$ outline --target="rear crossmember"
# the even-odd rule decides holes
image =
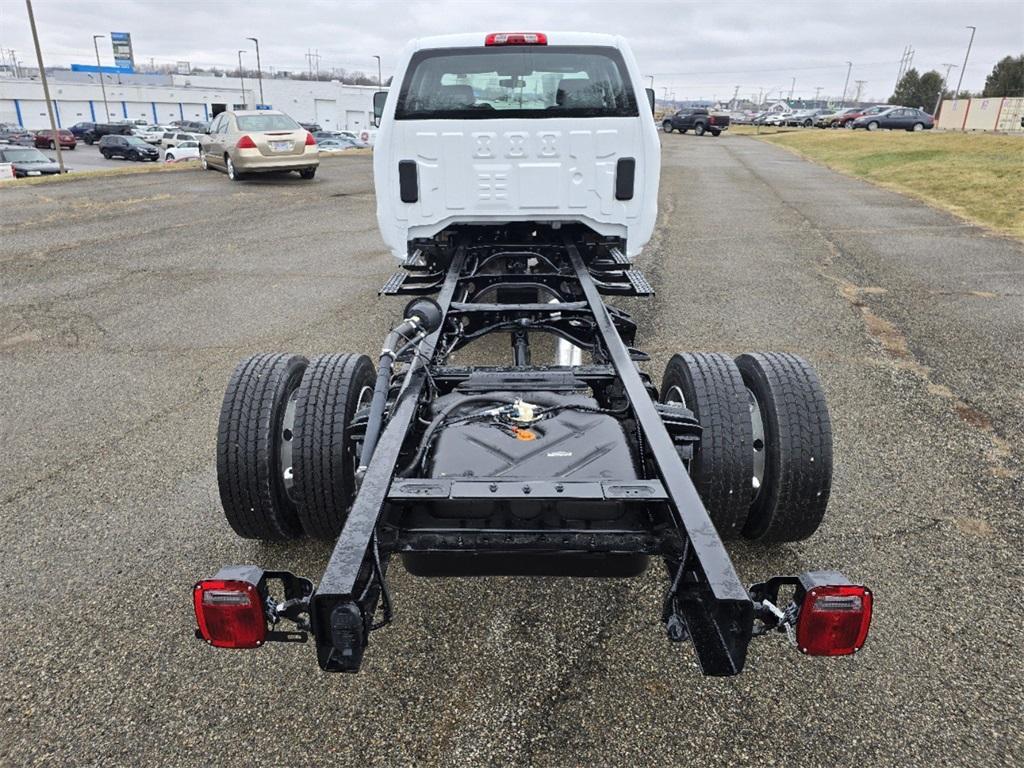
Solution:
[[[385,579],[391,555],[574,555],[643,555],[663,558],[670,576],[662,616],[670,640],[691,640],[704,675],[736,675],[743,669],[751,637],[776,629],[793,635],[801,613],[812,614],[806,604],[847,581],[839,574],[826,572],[774,578],[747,591],[739,578],[684,463],[686,441],[666,428],[665,410],[654,401],[651,384],[635,365],[647,357],[633,346],[636,327],[626,313],[605,304],[601,295],[647,296],[654,291],[615,244],[573,237],[567,228],[544,241],[528,243],[482,243],[459,233],[441,259],[430,253],[386,282],[383,295],[436,295],[436,319],[413,327],[419,339],[403,373],[384,383],[382,396],[391,392],[389,412],[371,409],[366,434],[368,463],[359,470],[360,485],[324,573],[314,590],[295,586],[310,583],[287,573],[227,570],[218,575],[219,581],[252,584],[264,617],[273,627],[282,617],[295,622],[302,633],[272,633],[265,640],[305,640],[305,630],[314,636],[320,666],[326,671],[358,671],[371,631],[391,621],[392,606]],[[432,390],[470,381],[476,369],[446,367],[449,355],[475,339],[498,331],[511,333],[515,367],[491,371],[496,381],[556,390],[566,376],[591,386],[615,387],[634,424],[647,479],[565,480],[449,479],[399,476],[399,457],[407,453],[417,414]],[[457,501],[483,509],[528,502],[627,506],[638,514],[605,528],[591,524],[582,528],[459,526],[395,524],[388,511],[405,504],[431,505]],[[528,330],[541,330],[593,355],[594,365],[530,368]],[[266,579],[281,579],[288,588],[284,603],[270,599]],[[780,587],[793,588],[793,601],[787,609],[777,607]],[[829,605],[850,612],[850,605],[828,592]],[[822,601],[814,614],[822,621],[832,615]],[[865,608],[870,619],[870,594],[855,605]],[[515,301],[524,296],[541,296],[549,301]],[[374,623],[380,607],[384,620]]]

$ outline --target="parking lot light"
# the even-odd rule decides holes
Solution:
[[[976,30],[976,27],[968,25],[964,28],[972,29],[965,57],[963,66],[961,70],[956,92],[954,95],[954,101],[958,99],[967,65]]]
[[[238,57],[239,75],[241,86],[241,103],[242,109],[245,109],[246,105],[244,78],[242,67],[242,54],[248,51],[244,50],[238,50]]]
[[[104,122],[109,121],[109,111],[103,75],[102,71],[99,71],[101,67],[100,56],[99,56],[97,40],[106,38],[104,35],[93,35],[94,49],[95,50],[98,73],[104,105]]]
[[[254,37],[248,37],[248,39],[254,42],[256,51],[258,77],[260,100],[260,105],[264,104],[264,98],[262,82],[262,74],[259,44],[258,38]]]

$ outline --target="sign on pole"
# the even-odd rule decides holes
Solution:
[[[134,59],[130,33],[116,32],[111,32],[110,36],[113,50],[113,54],[116,66],[134,68]]]

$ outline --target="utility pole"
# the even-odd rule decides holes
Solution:
[[[823,87],[819,86],[815,88],[815,106],[817,109],[817,105],[820,95],[820,93],[823,89]]]
[[[908,44],[905,48],[900,60],[900,64],[896,84],[893,90],[898,87],[907,69],[909,69],[908,63],[911,53],[911,49]]]
[[[976,30],[976,26],[969,26],[965,27],[972,30],[964,61],[963,67],[962,67],[954,100],[958,99],[963,79],[966,69],[968,60]]]
[[[741,85],[736,85],[734,90],[734,94],[732,98],[731,105],[731,109],[735,111],[736,109],[736,104],[739,90]]]
[[[379,55],[372,56],[377,60],[378,70],[378,89],[382,89],[381,59]]]
[[[54,144],[56,150],[60,173],[66,172],[53,106],[51,99],[37,32],[31,0],[26,0],[26,4],[38,65],[40,77],[44,92]]]
[[[795,77],[793,77],[792,80],[791,87],[789,95],[789,101],[792,101],[795,90]]]
[[[245,109],[246,103],[244,77],[242,67],[242,54],[248,51],[243,50],[238,50],[238,57],[239,75],[241,86],[242,109]]]
[[[943,78],[942,84],[939,91],[935,107],[933,111],[933,116],[937,118],[938,114],[946,87],[951,69],[957,66],[956,64],[948,63],[944,63],[940,66],[946,67],[946,72]],[[956,97],[954,94],[954,100]]]
[[[865,80],[855,80],[856,86],[857,86],[856,93],[854,101],[859,104],[860,103],[861,95],[863,88],[867,81]]]
[[[256,50],[257,64],[259,88],[260,104],[261,105],[265,104],[264,99],[262,79],[262,70],[261,65],[259,43],[258,38],[254,37],[249,37],[245,38],[254,42]]]
[[[847,60],[848,69],[844,85],[842,96],[842,107],[846,107],[847,92],[850,76],[852,69],[852,62]]]
[[[314,60],[315,62],[315,79],[319,82],[319,71],[320,55],[318,54],[318,50],[314,51],[307,49],[306,57],[308,62],[308,69],[310,77],[314,77]]]
[[[104,122],[108,122],[110,118],[109,114],[109,110],[105,88],[105,83],[102,70],[97,72],[100,81],[101,89],[104,105]],[[94,48],[95,52],[98,71],[101,67],[97,40],[105,38],[105,35],[93,35]]]

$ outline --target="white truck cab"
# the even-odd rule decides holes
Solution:
[[[651,108],[633,55],[623,37],[588,33],[546,33],[472,33],[415,39],[403,49],[390,92],[374,101],[380,128],[375,145],[374,168],[379,226],[385,243],[400,262],[408,260],[417,241],[432,239],[454,225],[500,226],[514,222],[582,224],[603,238],[619,239],[626,255],[636,256],[652,235],[656,219],[661,150]]]

